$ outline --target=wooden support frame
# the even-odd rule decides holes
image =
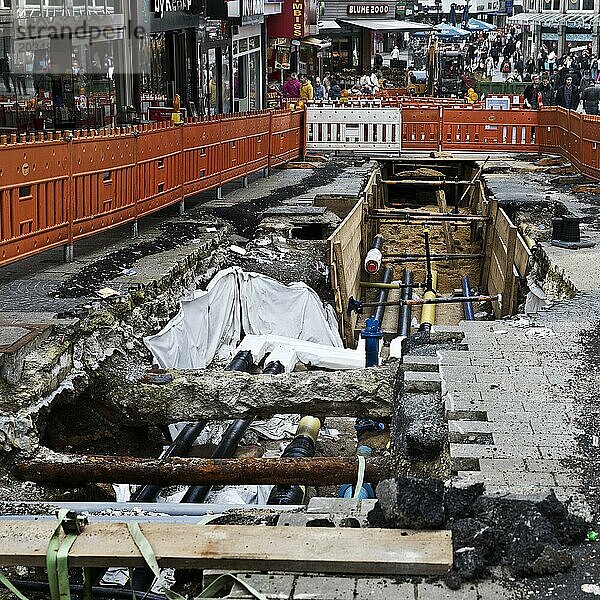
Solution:
[[[142,523],[141,530],[153,549],[160,567],[195,569],[213,568],[237,570],[362,574],[369,575],[425,575],[444,574],[452,565],[452,539],[450,531],[406,531],[391,529],[281,527]],[[145,562],[124,523],[95,523],[87,526],[77,537],[69,553],[69,567],[145,567]],[[44,567],[46,563],[46,549],[57,523],[53,520],[30,522],[18,520],[0,520],[0,566],[21,566]],[[352,548],[360,548],[360,552],[348,552]]]

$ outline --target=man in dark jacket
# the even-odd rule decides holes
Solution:
[[[583,108],[587,114],[595,115],[599,115],[600,91],[600,86],[596,85],[593,80],[590,85],[582,91]]]
[[[570,110],[574,110],[578,107],[580,98],[579,91],[573,84],[573,77],[568,74],[564,85],[559,87],[556,94],[556,105],[557,105]]]
[[[542,77],[542,81],[539,87],[539,91],[541,95],[542,104],[544,107],[551,106],[555,106],[555,91],[553,87],[550,82],[548,74],[544,74]]]
[[[524,108],[530,108],[533,110],[537,110],[541,107],[539,105],[541,99],[539,85],[539,79],[538,75],[532,75],[532,83],[527,86],[524,90],[523,94],[524,98]]]

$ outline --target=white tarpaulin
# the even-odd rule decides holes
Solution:
[[[205,368],[215,359],[223,361],[232,358],[241,339],[242,328],[246,334],[262,335],[271,334],[308,341],[328,346],[343,347],[337,328],[335,313],[330,306],[325,307],[315,291],[303,283],[294,283],[288,286],[261,274],[245,272],[237,266],[216,273],[205,291],[196,291],[192,298],[182,300],[180,312],[157,334],[143,339],[161,368]]]

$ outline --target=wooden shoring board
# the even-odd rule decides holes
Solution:
[[[446,248],[447,253],[451,254],[455,253],[455,246],[450,227],[449,223],[445,223],[442,225]],[[436,199],[440,213],[445,214],[447,213],[447,206],[445,192],[444,190],[437,190],[435,193]],[[450,266],[455,266],[455,261],[450,261]]]
[[[445,573],[452,565],[452,531],[406,531],[391,529],[276,527],[221,525],[187,525],[143,523],[139,526],[151,545],[161,567],[196,569],[210,568],[267,571],[370,574],[375,575],[429,575]],[[144,567],[144,561],[124,523],[94,523],[87,526],[75,541],[69,554],[69,567]],[[0,566],[45,566],[47,544],[57,524],[53,521],[37,521],[6,520],[0,522]],[[349,548],[360,548],[360,552],[349,552]]]

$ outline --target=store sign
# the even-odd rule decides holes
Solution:
[[[269,37],[274,38],[278,38],[295,39],[305,37],[309,32],[310,23],[309,20],[309,11],[305,4],[305,0],[285,0],[280,14],[269,16]]]
[[[190,11],[192,2],[191,0],[153,0],[153,11],[158,18],[163,18],[166,13],[171,12]]]
[[[389,12],[389,5],[385,4],[347,4],[347,16],[376,16],[387,15]]]

